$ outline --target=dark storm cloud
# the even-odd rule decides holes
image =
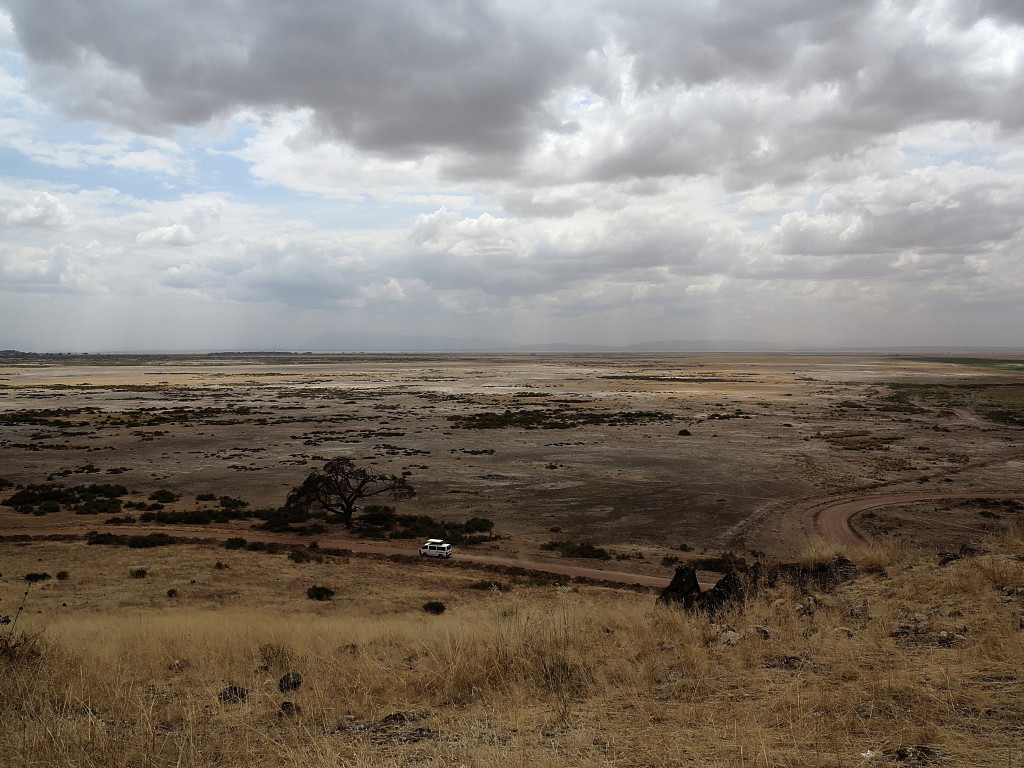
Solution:
[[[470,151],[506,151],[520,147],[530,131],[560,125],[556,116],[547,114],[541,102],[573,72],[589,42],[589,25],[577,19],[567,26],[556,12],[526,3],[516,5],[519,14],[482,2],[431,3],[412,0],[315,1],[296,4],[267,0],[155,3],[132,0],[83,3],[73,0],[9,1],[20,42],[38,70],[38,76],[74,114],[128,124],[131,128],[158,131],[170,125],[197,123],[237,108],[312,108],[322,134],[367,148],[406,153],[437,147],[456,147]]]
[[[683,3],[653,0],[555,4],[555,11],[534,2],[367,0],[284,3],[279,0],[188,0],[162,3],[133,0],[6,0],[20,41],[33,65],[36,81],[74,115],[105,120],[154,133],[246,108],[258,110],[312,109],[311,136],[396,156],[420,156],[438,150],[450,151],[444,170],[450,179],[513,177],[521,171],[520,157],[548,136],[557,142],[589,128],[555,96],[586,92],[610,105],[606,137],[572,153],[575,177],[597,179],[726,173],[739,185],[800,174],[808,162],[853,153],[907,126],[942,120],[983,120],[1016,131],[1024,122],[1024,74],[1020,65],[992,66],[1000,51],[983,50],[978,30],[986,24],[1019,36],[1024,13],[1016,0],[964,0],[947,3],[798,0]]]

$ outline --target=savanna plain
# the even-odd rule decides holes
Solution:
[[[10,766],[711,766],[1024,765],[1024,473],[1024,359],[821,354],[551,355],[360,354],[40,355],[0,352],[0,756]],[[324,510],[290,511],[284,501],[309,473],[342,456],[372,473],[402,477],[417,493],[408,500],[364,499],[351,527]],[[711,612],[655,602],[679,566],[693,566],[705,587],[735,571],[744,592]],[[456,556],[446,562],[416,556],[426,535],[454,541]]]

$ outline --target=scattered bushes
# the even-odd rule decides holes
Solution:
[[[121,485],[99,484],[68,486],[50,483],[30,485],[16,492],[2,502],[6,506],[14,508],[21,513],[41,515],[56,512],[63,506],[81,514],[115,514],[121,511],[121,503],[118,497],[128,494],[128,489]]]
[[[386,505],[367,505],[363,512],[355,521],[354,532],[365,538],[380,539],[388,538],[397,539],[440,538],[457,545],[471,545],[498,539],[491,532],[494,526],[493,520],[475,516],[462,523],[445,520],[436,520],[428,515],[397,514],[394,508]]]
[[[457,428],[474,429],[498,429],[510,427],[528,429],[565,429],[587,425],[606,425],[613,426],[646,424],[656,421],[670,421],[676,419],[674,415],[658,411],[609,412],[561,408],[557,409],[512,410],[508,409],[501,413],[495,412],[482,412],[474,414],[449,416],[448,420]]]

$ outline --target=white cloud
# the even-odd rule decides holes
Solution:
[[[30,202],[6,212],[6,220],[9,225],[64,229],[74,225],[74,216],[68,207],[61,202],[59,198],[47,192],[41,192]]]
[[[148,230],[137,235],[136,241],[140,243],[161,243],[176,246],[185,246],[192,245],[195,241],[195,237],[190,227],[184,224],[173,224]]]

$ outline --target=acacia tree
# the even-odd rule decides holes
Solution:
[[[291,491],[285,502],[285,509],[307,511],[318,508],[330,513],[342,515],[345,526],[350,529],[357,502],[362,499],[380,497],[396,500],[412,498],[416,493],[403,477],[385,474],[375,474],[364,468],[358,467],[348,458],[340,457],[328,461],[323,468],[310,473],[302,483]]]

